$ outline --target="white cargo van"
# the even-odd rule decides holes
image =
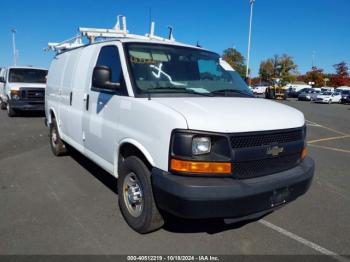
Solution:
[[[46,69],[29,67],[19,67],[10,67],[5,70],[2,70],[0,76],[0,106],[3,110],[7,109],[8,115],[9,117],[13,117],[20,111],[44,111],[44,104],[46,81],[47,71]]]
[[[90,38],[90,44],[83,45],[80,40],[73,43],[51,44],[51,48],[57,51],[49,70],[46,97],[46,110],[47,124],[50,128],[50,142],[54,155],[66,154],[68,144],[82,153],[118,179],[119,206],[128,224],[137,232],[144,233],[158,229],[164,222],[163,213],[191,219],[212,218],[231,218],[239,220],[259,217],[280,207],[304,194],[310,186],[314,172],[314,162],[307,154],[305,138],[306,130],[304,115],[295,109],[279,103],[255,98],[237,73],[226,63],[221,63],[219,55],[204,49],[175,42],[172,38],[164,39],[154,36],[152,32],[145,37],[128,34],[126,29],[81,29],[82,34]],[[105,40],[96,42],[96,36],[100,36]]]

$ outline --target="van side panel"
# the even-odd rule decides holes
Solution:
[[[59,132],[62,133],[60,126],[61,123],[60,118],[60,109],[62,81],[63,81],[64,71],[67,61],[67,54],[63,54],[55,57],[50,65],[47,82],[45,105],[46,116],[51,124],[52,119],[50,117],[50,110],[54,111],[56,115],[55,115],[58,125]]]

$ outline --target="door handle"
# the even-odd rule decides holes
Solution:
[[[89,94],[87,94],[86,97],[85,101],[86,103],[86,111],[90,110],[89,109]]]
[[[73,99],[72,95],[73,97],[73,92],[71,90],[70,95],[70,106],[72,106],[72,97]]]

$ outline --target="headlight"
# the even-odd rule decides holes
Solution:
[[[11,98],[16,100],[20,99],[21,93],[19,90],[11,90]]]
[[[176,174],[199,175],[207,176],[208,175],[231,175],[233,171],[232,152],[229,138],[230,137],[222,134],[188,130],[182,130],[178,129],[173,131],[170,143],[169,162],[169,171]]]
[[[211,139],[208,137],[194,137],[192,141],[192,154],[195,155],[199,155],[206,154],[210,153],[211,149]]]

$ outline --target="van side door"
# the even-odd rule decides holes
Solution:
[[[85,95],[85,105],[83,117],[83,134],[85,154],[106,170],[113,174],[114,152],[117,142],[118,132],[119,110],[122,97],[128,95],[120,58],[120,54],[122,51],[122,45],[118,43],[109,44],[102,46],[101,45],[95,66],[104,66],[110,68],[111,72],[112,82],[120,83],[120,87],[115,91],[108,91],[104,89],[100,89],[92,85]],[[89,78],[92,79],[92,71]]]

